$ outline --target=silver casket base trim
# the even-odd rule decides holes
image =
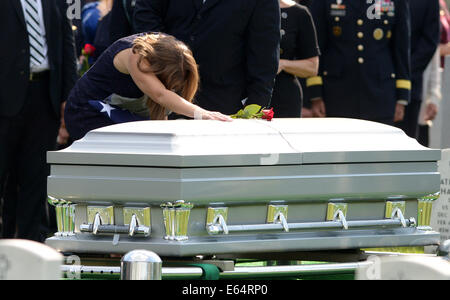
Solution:
[[[114,244],[113,237],[94,237],[84,234],[68,237],[54,237],[47,239],[46,244],[62,252],[110,254],[111,253],[125,253],[137,249],[149,250],[164,256],[183,257],[201,255],[238,254],[246,254],[270,252],[340,250],[366,248],[438,245],[440,240],[439,232],[426,231],[415,228],[399,228],[397,229],[363,230],[310,232],[304,233],[267,234],[231,237],[218,237],[213,239],[209,237],[193,237],[186,241],[168,241],[161,238],[153,238],[146,241],[121,237],[118,243]]]

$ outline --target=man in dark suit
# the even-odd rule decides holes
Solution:
[[[54,0],[1,0],[0,6],[0,81],[2,86],[0,90],[0,182],[4,181],[7,174],[13,172],[17,178],[18,194],[17,203],[5,203],[3,214],[4,227],[3,238],[14,237],[39,241],[43,240],[40,227],[46,204],[46,181],[48,173],[48,167],[46,163],[46,151],[54,149],[61,118],[61,105],[66,99],[76,79],[76,63],[74,41],[71,22],[67,17],[67,8],[66,1]],[[4,199],[9,202],[13,197]]]
[[[170,34],[189,45],[199,66],[200,76],[200,90],[196,98],[196,103],[208,110],[219,111],[225,114],[234,114],[245,105],[252,104],[258,104],[264,107],[269,106],[275,78],[278,68],[280,33],[280,10],[278,0],[205,0],[141,0],[137,0],[134,17],[135,31],[140,32],[156,31]]]
[[[112,43],[119,39],[130,35],[134,33],[133,24],[132,20],[134,8],[135,8],[136,0],[118,0],[114,2],[110,14],[113,21],[110,23],[109,32],[109,38]]]
[[[404,130],[411,138],[417,138],[418,134],[418,119],[422,101],[423,79],[423,73],[434,55],[439,43],[440,35],[440,29],[439,0],[409,0],[411,17],[411,61],[412,81],[411,102],[406,108],[405,113],[405,117],[402,122],[398,122],[397,126]]]

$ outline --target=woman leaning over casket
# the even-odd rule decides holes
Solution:
[[[165,120],[170,111],[193,118],[197,118],[228,121],[229,117],[216,112],[207,111],[191,103],[197,91],[199,78],[197,65],[191,52],[186,45],[170,35],[156,34],[140,34],[127,37],[119,40],[109,47],[99,58],[89,71],[77,82],[70,95],[65,108],[65,122],[72,139],[76,140],[81,138],[88,132],[94,129],[118,123],[141,120]]]

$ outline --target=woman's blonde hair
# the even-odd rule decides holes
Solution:
[[[146,34],[136,38],[132,48],[133,53],[141,55],[138,61],[138,68],[141,72],[146,73],[153,72],[167,89],[176,93],[188,101],[192,102],[197,91],[199,82],[198,66],[190,49],[182,42],[169,35],[157,33]],[[150,117],[154,120],[160,120],[165,118],[165,108],[150,99],[148,104],[150,111]],[[148,65],[141,62],[145,59]]]

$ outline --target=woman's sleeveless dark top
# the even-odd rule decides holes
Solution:
[[[131,76],[120,72],[114,67],[113,59],[120,52],[133,46],[133,42],[140,35],[133,35],[119,40],[105,50],[88,72],[82,77],[77,82],[70,94],[66,104],[64,117],[67,129],[72,139],[75,140],[82,138],[85,134],[91,130],[125,121],[113,121],[112,118],[93,106],[92,103],[107,103],[110,96],[114,94],[126,98],[140,98],[145,95],[136,85]],[[128,121],[132,121],[131,117]]]
[[[79,79],[69,96],[68,102],[72,102],[74,104],[82,105],[86,103],[90,100],[101,100],[105,99],[112,94],[116,94],[124,97],[133,98],[138,98],[143,96],[143,92],[137,87],[130,75],[124,74],[118,71],[114,66],[113,60],[118,53],[133,46],[134,40],[140,35],[133,35],[121,39],[117,41],[104,51],[103,53],[85,75]]]

